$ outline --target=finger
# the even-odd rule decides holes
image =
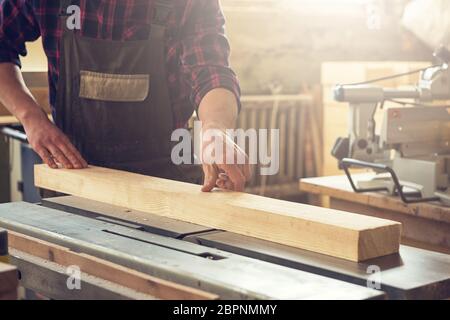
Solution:
[[[78,159],[80,162],[82,166],[82,168],[86,168],[88,167],[88,163],[87,162],[82,156],[72,143],[71,144],[70,140],[68,145],[69,147]]]
[[[217,171],[215,167],[211,165],[203,165],[204,174],[205,174],[204,184],[202,188],[202,192],[209,192],[213,190],[215,188],[218,175]]]
[[[230,179],[229,178],[226,173],[220,173],[218,177],[219,177],[216,181],[216,185],[220,187],[219,188],[230,190],[234,190],[234,186]]]
[[[64,168],[71,169],[73,168],[72,164],[70,162],[64,154],[57,146],[53,144],[49,144],[47,147],[53,157],[54,158],[61,164],[62,164]]]
[[[78,151],[74,150],[76,148],[71,148],[71,143],[63,143],[66,141],[56,144],[56,145],[61,151],[69,161],[72,167],[76,169],[80,169],[84,167],[85,167],[81,159],[81,155],[78,154]]]
[[[225,187],[225,181],[223,180],[217,179],[216,182],[217,187],[221,188],[222,189],[226,188]]]
[[[80,163],[82,168],[86,168],[88,167],[88,163],[86,161],[75,147],[72,143],[67,137],[63,135],[63,141],[67,147],[77,159],[79,163]]]
[[[244,176],[246,181],[250,180],[252,176],[250,163],[249,162],[249,158],[246,154],[244,150],[238,145],[235,144],[234,147],[235,160],[235,164],[238,164],[240,169]]]
[[[220,180],[229,180],[228,175],[227,177],[226,173],[223,173],[223,172],[218,175],[218,176]]]
[[[36,151],[41,158],[43,162],[53,169],[57,169],[58,167],[51,155],[45,148],[41,147],[40,147],[36,149]]]
[[[219,179],[217,180],[216,181],[216,185],[220,188],[226,190],[234,191],[234,186],[232,182],[228,180],[227,181]]]
[[[227,174],[231,181],[234,186],[234,191],[240,192],[244,191],[245,181],[245,177],[243,173],[241,171],[238,166],[234,165],[225,165],[223,169]]]

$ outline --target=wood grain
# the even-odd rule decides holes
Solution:
[[[330,200],[330,208],[338,210],[342,210],[385,219],[396,221],[402,223],[402,232],[401,243],[405,245],[412,246],[424,249],[450,254],[450,224],[444,223],[429,219],[425,219],[395,211],[387,209],[381,210],[374,207],[331,197]]]
[[[79,267],[81,271],[88,274],[123,286],[160,299],[177,300],[212,300],[218,299],[217,295],[206,292],[147,275],[143,273],[136,271],[90,255],[74,252],[67,248],[18,233],[9,231],[8,238],[10,247],[15,249],[49,261],[54,262],[63,266],[69,266],[74,265]]]
[[[341,200],[345,200],[385,210],[390,210],[422,218],[444,223],[450,223],[450,208],[434,203],[425,203],[407,204],[403,203],[399,197],[390,196],[385,193],[355,193],[351,187],[350,183],[345,175],[331,176],[300,179],[300,191],[314,194],[330,196]],[[361,173],[352,175],[355,182],[368,180],[376,176],[372,173]]]
[[[354,261],[360,261],[397,252],[399,248],[401,224],[396,222],[327,209],[240,193],[216,191],[209,193],[201,193],[200,186],[98,167],[92,167],[82,170],[51,169],[45,165],[36,165],[35,170],[35,185],[39,187],[128,208],[237,233],[317,252]]]

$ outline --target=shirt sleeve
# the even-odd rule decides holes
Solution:
[[[188,18],[182,36],[182,45],[181,64],[183,73],[192,88],[191,100],[197,109],[205,95],[214,88],[224,88],[229,90],[235,94],[240,110],[240,89],[237,77],[229,65],[230,47],[229,43],[225,35],[225,19],[220,6],[219,0],[203,0],[199,1],[195,1]]]
[[[40,29],[36,20],[30,1],[24,0],[0,0],[0,63],[8,62],[13,63],[21,67],[20,59],[19,56],[26,56],[27,52],[25,43],[28,41],[36,41],[40,36]]]

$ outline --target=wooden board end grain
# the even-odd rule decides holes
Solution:
[[[91,167],[81,170],[52,169],[45,165],[36,165],[35,170],[35,185],[39,187],[85,198],[201,225],[249,236],[354,261],[360,261],[398,252],[400,240],[401,223],[339,211],[241,193],[218,191],[202,193],[199,186],[190,184],[98,167]]]

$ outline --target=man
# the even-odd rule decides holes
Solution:
[[[82,169],[91,164],[184,181],[197,182],[200,177],[194,166],[175,166],[170,159],[172,144],[169,139],[174,129],[184,126],[196,108],[204,129],[211,129],[221,132],[234,126],[239,107],[239,86],[235,75],[228,65],[229,45],[224,34],[224,20],[218,0],[102,0],[54,1],[0,0],[0,100],[23,124],[31,145],[45,163],[54,168]],[[20,71],[19,55],[26,56],[25,42],[37,40],[41,36],[48,59],[50,98],[55,125],[50,122],[24,84]],[[207,192],[216,187],[243,192],[245,183],[250,177],[249,166],[218,161],[214,163],[203,163],[204,181],[202,190]],[[70,28],[68,21],[75,13],[80,12],[80,28]],[[241,152],[229,139],[223,138],[223,149],[233,149],[237,158]],[[212,141],[202,141],[204,148]]]

